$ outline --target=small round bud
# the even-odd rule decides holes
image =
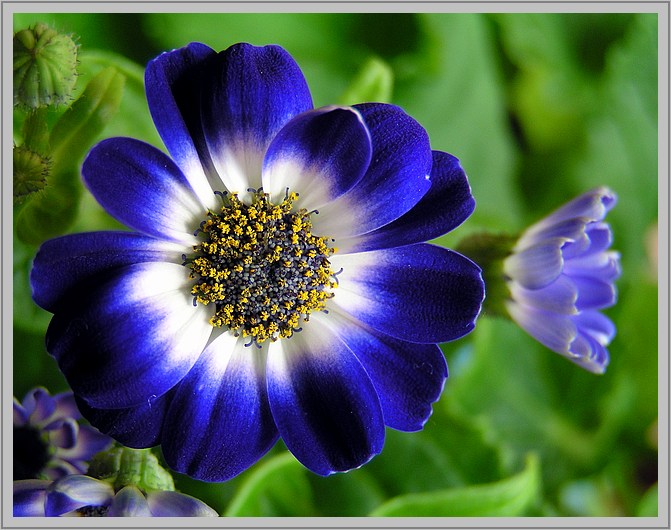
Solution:
[[[19,204],[28,196],[43,189],[45,186],[50,167],[50,163],[49,159],[23,146],[17,146],[15,145],[13,149],[13,191],[14,203]]]
[[[14,105],[29,108],[37,108],[42,106],[63,104],[70,99],[76,82],[77,72],[77,46],[69,35],[61,34],[44,24],[38,23],[34,28],[18,31],[13,37],[13,81]]]

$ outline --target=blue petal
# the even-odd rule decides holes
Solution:
[[[339,283],[332,301],[353,316],[381,332],[409,342],[434,343],[457,339],[473,329],[484,298],[484,288],[480,268],[468,259],[449,249],[422,243],[415,245],[348,255],[333,255],[331,261],[336,270],[342,267],[343,271],[338,277]]]
[[[524,234],[527,235],[541,231],[552,225],[557,224],[570,219],[578,218],[585,222],[601,221],[609,210],[613,208],[617,201],[617,196],[609,189],[605,187],[599,187],[583,194],[565,204],[528,229]]]
[[[417,122],[396,106],[384,104],[366,104],[354,106],[362,116],[371,136],[373,150],[371,163],[365,175],[351,190],[320,209],[320,214],[311,218],[317,234],[338,239],[364,234],[389,223],[412,209],[427,192],[431,185],[429,178],[432,162],[432,155],[427,133]]]
[[[175,491],[157,491],[148,493],[147,500],[152,517],[218,517],[218,513],[203,502],[198,499],[192,497]]]
[[[29,416],[29,423],[41,427],[47,423],[56,410],[56,403],[54,399],[44,387],[38,387],[29,391],[24,398],[22,404]]]
[[[71,391],[66,391],[61,393],[60,393],[53,396],[56,406],[56,410],[54,414],[56,418],[68,418],[79,419],[81,415],[76,405],[75,398]]]
[[[208,78],[203,80],[201,115],[206,141],[216,170],[229,191],[242,193],[250,186],[258,189],[261,185],[261,168],[264,154],[276,134],[291,118],[313,107],[311,95],[301,70],[290,55],[280,47],[275,45],[257,47],[243,43],[234,45],[217,55],[208,69]]]
[[[564,275],[560,275],[555,281],[544,287],[539,289],[527,289],[516,282],[510,282],[509,286],[511,295],[513,299],[520,303],[538,308],[547,311],[569,315],[577,312],[575,303],[578,296],[578,289],[574,282]]]
[[[129,485],[124,487],[115,495],[107,514],[108,517],[148,517],[152,515],[148,505],[147,500],[141,491],[135,485]]]
[[[69,449],[74,447],[76,443],[79,430],[79,425],[76,420],[70,418],[57,420],[44,428],[45,432],[48,433],[49,440],[49,444],[60,449]]]
[[[590,336],[603,345],[608,345],[612,340],[616,334],[616,328],[612,321],[601,313],[597,311],[588,311],[582,312],[574,317],[574,321],[576,322],[579,332]]]
[[[579,334],[570,346],[568,358],[575,363],[587,370],[597,374],[603,374],[609,362],[609,354],[606,348],[591,336],[586,334]]]
[[[355,354],[371,379],[380,399],[385,425],[401,431],[416,431],[421,429],[432,413],[432,404],[438,400],[448,374],[447,365],[441,349],[436,344],[417,344],[405,342],[376,331],[362,323],[333,310],[329,315],[329,323],[337,319],[337,331],[340,337]]]
[[[577,336],[577,328],[571,316],[548,311],[529,305],[513,302],[507,302],[506,307],[510,316],[519,326],[540,343],[557,353],[568,355],[569,346]]]
[[[87,468],[89,459],[97,453],[106,449],[112,444],[113,440],[96,429],[88,425],[80,425],[76,445],[72,448],[65,450],[62,449],[58,451],[58,457],[81,469],[81,472],[85,472]]]
[[[620,260],[619,252],[609,251],[592,254],[588,254],[584,256],[566,260],[564,266],[564,273],[572,277],[577,276],[581,276],[597,278],[606,282],[612,282],[619,277],[621,273]]]
[[[66,235],[46,241],[39,249],[34,260],[30,277],[34,301],[43,308],[54,313],[61,298],[70,299],[75,295],[70,291],[75,287],[85,291],[102,281],[100,274],[109,272],[119,267],[141,262],[162,261],[181,263],[182,246],[130,232],[109,231]]]
[[[217,200],[211,189],[221,189],[222,183],[216,176],[204,137],[200,116],[200,92],[204,83],[203,78],[212,59],[216,54],[212,49],[202,43],[192,43],[182,48],[164,53],[148,63],[145,73],[145,81],[147,100],[152,117],[159,133],[172,158],[183,171],[201,202],[211,208],[215,208]]]
[[[25,409],[18,401],[15,396],[13,399],[13,427],[25,426],[28,421],[28,414]]]
[[[181,380],[195,363],[208,339],[212,329],[208,321],[211,311],[201,305],[193,307],[188,270],[180,265],[164,263],[142,263],[119,269],[117,274],[100,286],[62,306],[52,320],[47,332],[47,349],[55,358],[74,392],[95,408],[124,408],[136,406],[163,394]]]
[[[440,151],[433,151],[433,164],[431,170],[431,188],[411,210],[385,226],[355,238],[338,240],[339,252],[358,252],[404,245],[427,241],[449,232],[465,221],[475,209],[475,202],[465,173],[456,157]]]
[[[193,189],[182,172],[168,156],[151,145],[129,138],[110,138],[99,143],[90,151],[82,166],[82,175],[89,190],[106,211],[123,224],[148,235],[192,245],[196,243],[193,233],[206,214],[206,209],[196,196]]]
[[[47,490],[45,509],[46,517],[52,517],[59,516],[87,506],[108,506],[113,499],[114,491],[110,484],[85,475],[71,475],[55,481]]]
[[[100,431],[112,437],[125,446],[133,448],[145,448],[160,444],[163,420],[174,394],[174,390],[170,390],[161,396],[150,398],[134,407],[111,409],[99,409],[91,407],[84,401],[80,399],[76,400],[84,417],[95,427]]]
[[[327,107],[301,114],[286,124],[279,132],[270,145],[263,164],[263,189],[271,195],[274,202],[281,202],[287,190],[299,192],[301,206],[311,211],[341,195],[359,181],[367,169],[371,158],[371,139],[359,113],[351,108]]]
[[[539,242],[512,254],[504,260],[504,273],[510,278],[528,289],[540,289],[555,281],[562,272],[564,264],[561,249],[563,242],[562,238],[555,238]]]
[[[612,306],[616,300],[616,291],[612,284],[602,281],[595,277],[580,277],[574,276],[570,278],[575,284],[578,291],[578,295],[576,303],[577,310],[598,309],[602,309]]]
[[[269,409],[265,378],[266,349],[244,346],[245,339],[237,339],[229,333],[224,333],[211,343],[203,353],[198,362],[184,379],[177,390],[165,420],[162,438],[162,447],[166,460],[172,469],[200,480],[211,481],[225,481],[243,471],[253,464],[271,448],[278,439],[278,434]]]
[[[302,464],[315,473],[322,475],[346,471],[361,466],[381,451],[384,440],[384,422],[379,400],[370,378],[352,352],[324,325],[319,325],[321,314],[313,315],[301,332],[270,345],[268,359],[268,390],[273,416],[286,446]]]
[[[46,490],[51,481],[35,479],[29,479],[25,480],[17,480],[13,482],[13,517],[45,517],[45,508]]]

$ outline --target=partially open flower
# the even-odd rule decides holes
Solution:
[[[603,373],[609,361],[607,347],[616,333],[614,324],[599,311],[616,303],[616,290],[613,282],[621,275],[619,253],[609,250],[612,242],[611,227],[603,221],[607,213],[616,204],[616,195],[608,188],[600,187],[578,197],[527,229],[517,241],[510,256],[505,259],[503,266],[511,296],[505,304],[509,315],[534,338],[552,350],[563,355],[584,368],[595,373]]]
[[[14,397],[13,432],[13,474],[15,480],[26,479],[55,479],[66,475],[86,472],[91,457],[110,446],[113,440],[90,426],[78,423],[81,415],[77,407],[72,392],[66,392],[51,396],[46,389],[38,387],[28,392],[20,404]]]

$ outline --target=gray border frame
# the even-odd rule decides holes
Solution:
[[[287,2],[269,0],[183,2],[175,0],[150,0],[135,2],[127,0],[90,2],[85,0],[60,1],[56,0],[27,1],[3,0],[0,21],[2,28],[2,104],[0,108],[2,157],[2,184],[0,286],[0,319],[2,391],[1,457],[3,463],[11,459],[13,444],[5,438],[12,428],[11,417],[13,361],[11,354],[12,346],[13,287],[12,282],[12,185],[8,176],[11,172],[12,102],[11,59],[12,15],[19,12],[213,12],[538,12],[646,12],[658,14],[658,151],[659,273],[658,327],[659,427],[659,517],[629,518],[368,518],[245,518],[208,520],[204,519],[97,519],[94,526],[92,520],[12,518],[11,471],[3,472],[0,494],[2,510],[1,528],[242,528],[249,529],[272,528],[324,528],[328,529],[403,528],[431,529],[444,528],[669,528],[669,442],[671,430],[669,424],[669,355],[670,333],[669,268],[671,253],[669,238],[671,198],[669,190],[670,144],[671,131],[669,109],[669,55],[670,1],[631,2],[627,1],[580,2],[575,0],[541,2],[526,0],[512,2],[475,0],[470,2],[432,0],[421,2],[393,0],[311,2],[307,0]]]

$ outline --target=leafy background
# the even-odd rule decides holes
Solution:
[[[44,194],[15,212],[14,265],[14,393],[18,398],[38,383],[56,393],[68,387],[44,348],[44,334],[50,315],[33,305],[26,276],[39,241],[60,233],[118,227],[81,187],[78,170],[86,150],[100,138],[118,135],[137,137],[161,147],[144,99],[143,68],[147,61],[162,51],[199,40],[218,50],[240,41],[282,44],[303,68],[317,106],[376,98],[400,105],[427,128],[433,147],[457,155],[467,171],[477,204],[476,212],[461,228],[437,241],[451,247],[467,234],[483,230],[516,233],[568,199],[597,185],[608,185],[619,194],[619,204],[609,215],[623,267],[618,304],[607,312],[619,329],[610,349],[612,360],[605,376],[589,374],[541,346],[512,323],[482,315],[472,335],[443,347],[451,371],[445,390],[423,432],[409,434],[389,430],[383,453],[359,470],[324,478],[309,473],[280,444],[248,471],[226,483],[210,484],[175,475],[178,489],[203,499],[225,516],[348,516],[381,515],[416,516],[657,516],[658,295],[657,286],[657,14],[155,14],[14,14],[15,32],[41,21],[78,36],[80,67],[77,96],[96,78],[98,99],[71,111],[51,111],[50,120],[69,119],[79,124],[73,135],[57,140],[64,161],[60,176],[69,191],[65,197]],[[20,137],[21,118],[15,118],[15,140]]]

